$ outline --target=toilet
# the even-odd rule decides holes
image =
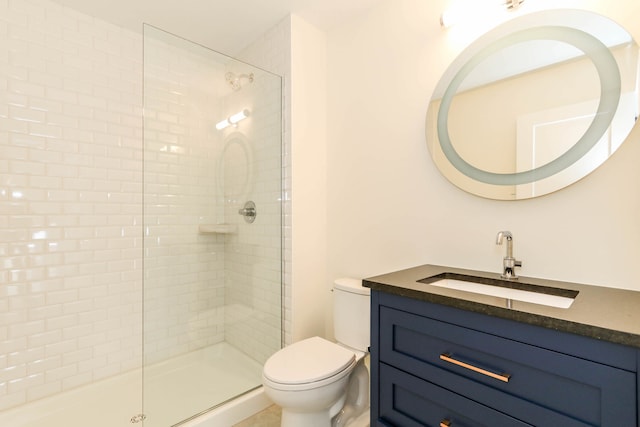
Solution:
[[[334,332],[337,344],[317,336],[299,341],[280,350],[271,356],[266,362],[263,369],[263,384],[266,395],[282,409],[281,427],[344,427],[368,410],[369,406],[369,375],[364,359],[368,351],[370,336],[370,289],[362,287],[362,281],[358,279],[343,278],[335,280],[333,291],[334,321]]]

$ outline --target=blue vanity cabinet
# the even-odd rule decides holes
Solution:
[[[581,426],[628,427],[638,426],[638,352],[635,348],[438,304],[372,290],[371,393],[371,426],[434,426],[438,427],[505,426]]]

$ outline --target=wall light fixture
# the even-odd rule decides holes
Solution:
[[[227,118],[221,121],[216,124],[216,130],[222,130],[227,127],[232,126],[236,127],[238,122],[245,119],[250,116],[250,112],[248,109],[244,109],[239,112],[234,114]]]

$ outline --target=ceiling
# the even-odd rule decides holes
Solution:
[[[192,0],[52,0],[60,4],[131,30],[141,32],[142,23],[149,23],[159,28],[232,56],[250,44],[288,15],[296,14],[323,30],[327,30],[370,8],[382,0]]]

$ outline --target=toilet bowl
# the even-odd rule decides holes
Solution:
[[[369,340],[369,289],[361,287],[361,281],[354,279],[340,279],[335,282],[334,293],[334,317],[340,320],[340,325],[336,325],[336,336],[339,342],[335,343],[316,336],[299,341],[278,351],[268,359],[263,368],[263,384],[266,395],[282,409],[281,427],[343,427],[367,410],[369,406],[369,374],[364,362]]]

